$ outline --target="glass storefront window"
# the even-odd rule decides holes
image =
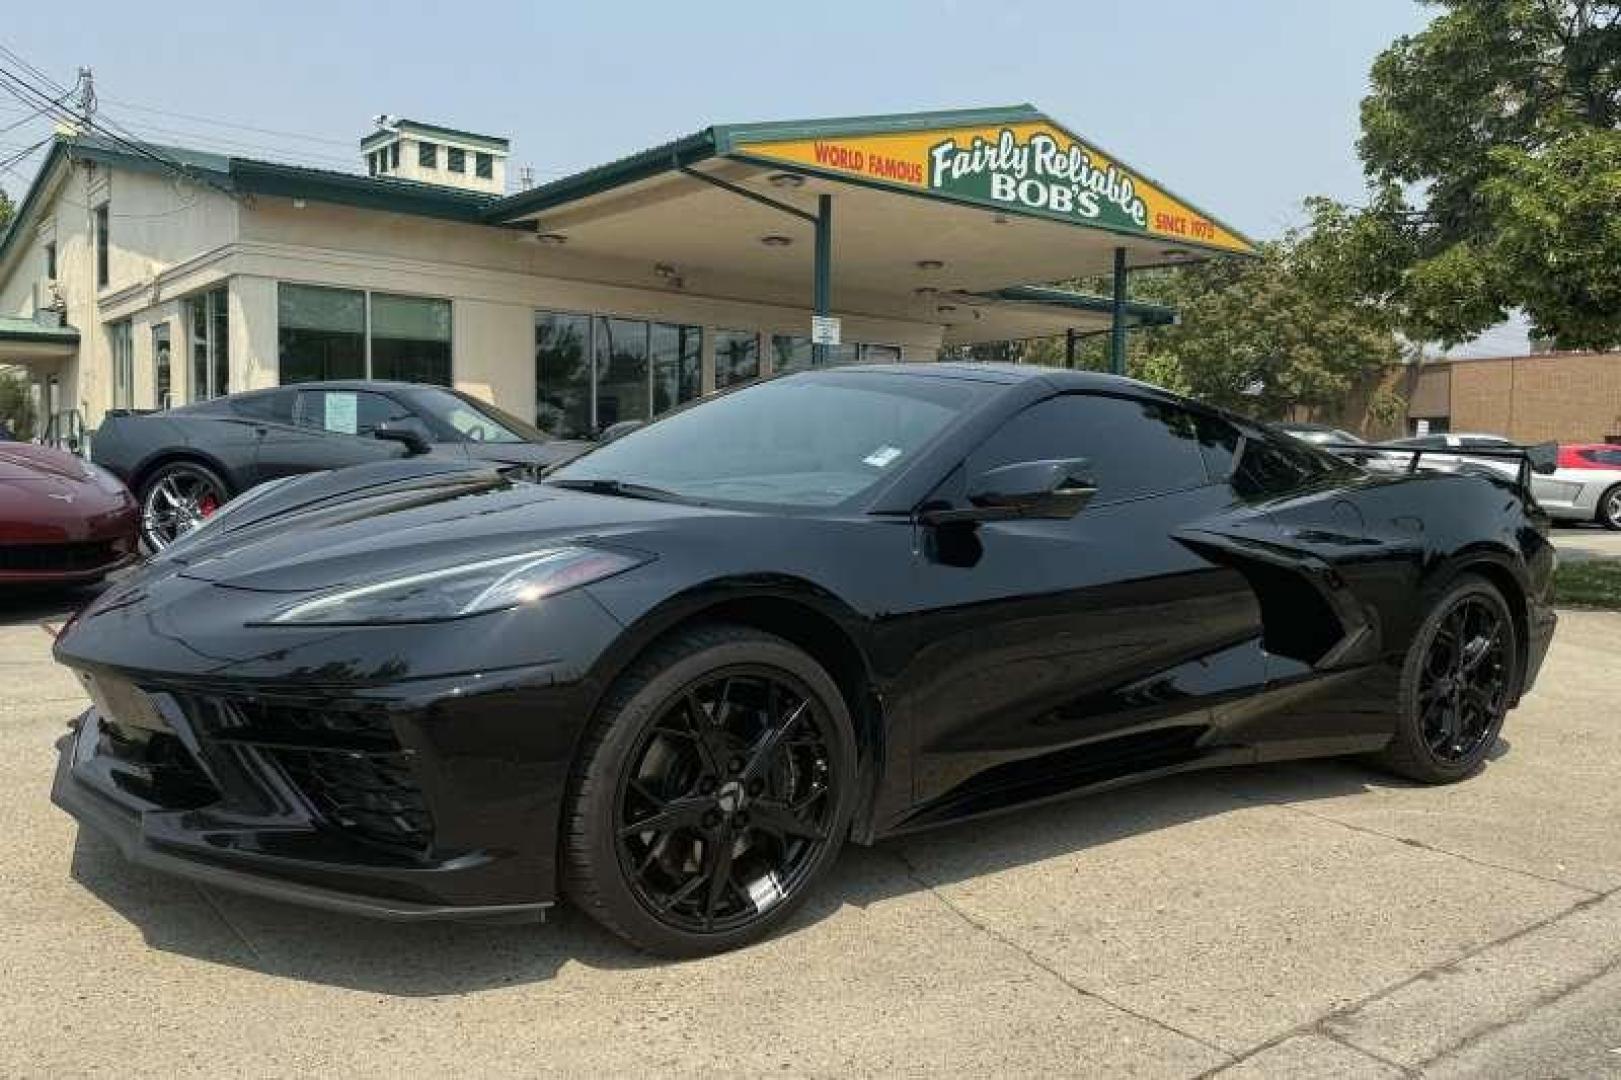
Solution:
[[[810,337],[778,334],[772,337],[773,353],[773,371],[778,374],[808,369],[812,366],[813,348]]]
[[[590,347],[591,321],[588,315],[537,313],[535,358],[537,385],[535,425],[559,438],[585,438],[593,435],[592,368]]]
[[[536,314],[536,426],[559,437],[586,438],[617,422],[651,418],[702,394],[702,327],[661,323],[608,316],[541,312]]]
[[[715,384],[717,389],[756,378],[760,375],[759,335],[752,331],[718,329],[716,333],[715,354]]]
[[[278,292],[279,379],[283,385],[324,380],[365,378],[366,373],[365,338],[365,293],[357,291],[281,283]]]
[[[642,321],[597,316],[593,326],[593,352],[596,382],[596,423],[598,431],[623,420],[649,419],[649,379],[648,324]]]
[[[813,368],[813,347],[809,338],[792,335],[774,335],[772,339],[773,347],[774,373],[783,373]],[[863,343],[845,343],[829,348],[829,367],[853,363],[887,363],[901,361],[901,350],[899,346]]]
[[[112,406],[119,409],[133,408],[133,382],[134,376],[132,324],[128,319],[114,324],[110,328],[110,337],[113,381]]]
[[[229,334],[228,289],[222,286],[207,293],[196,296],[187,301],[191,354],[191,400],[198,401],[229,394]]]
[[[172,363],[170,326],[168,322],[156,324],[152,328],[152,336],[154,371],[154,401],[157,409],[168,409],[172,403],[171,367]]]
[[[447,386],[451,384],[452,305],[449,300],[375,293],[371,297],[371,378]]]
[[[678,405],[700,397],[702,390],[702,328],[695,326],[655,323],[651,327],[650,351],[653,365],[653,413],[658,415]]]

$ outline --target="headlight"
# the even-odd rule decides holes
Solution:
[[[206,538],[216,531],[220,521],[269,494],[292,482],[314,474],[289,475],[268,481],[252,488],[219,507],[197,526],[177,538],[163,549],[161,553],[165,558],[193,544],[200,538]]]
[[[411,574],[335,591],[295,604],[272,617],[268,622],[281,625],[373,625],[449,620],[535,603],[543,598],[617,574],[648,561],[648,556],[586,546],[561,546]]]
[[[86,461],[81,462],[82,466],[84,479],[94,484],[103,491],[112,494],[117,494],[127,492],[124,484],[117,476],[101,466]]]

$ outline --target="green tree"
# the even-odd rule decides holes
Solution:
[[[9,196],[4,189],[0,187],[0,235],[4,234],[8,227],[15,212],[15,208]]]
[[[1570,347],[1611,347],[1621,340],[1621,0],[1421,0],[1443,10],[1422,32],[1400,38],[1377,57],[1371,72],[1372,91],[1362,104],[1359,149],[1372,190],[1370,205],[1358,213],[1320,202],[1318,227],[1327,220],[1342,234],[1343,278],[1367,299],[1389,306],[1410,338],[1454,345],[1523,309],[1538,333]]]

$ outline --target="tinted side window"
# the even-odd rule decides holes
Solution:
[[[327,391],[304,391],[299,394],[298,425],[339,434],[370,436],[380,424],[402,420],[414,415],[407,408],[385,395],[372,392],[331,390]]]
[[[1245,499],[1281,495],[1301,489],[1331,474],[1349,469],[1335,460],[1295,440],[1275,438],[1252,432],[1247,434],[1239,461],[1230,481],[1235,492]]]
[[[1207,483],[1193,418],[1183,410],[1149,401],[1074,393],[1039,402],[1013,417],[969,458],[969,475],[1014,462],[1083,457],[1091,462],[1099,490],[1095,504],[1187,489]]]
[[[1583,450],[1580,455],[1592,463],[1621,468],[1621,449],[1614,450],[1600,449]]]
[[[230,399],[232,409],[239,415],[291,425],[293,421],[295,395],[294,391],[273,391],[264,393],[249,394]]]

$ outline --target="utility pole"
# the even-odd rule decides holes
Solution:
[[[94,84],[93,69],[86,66],[78,68],[75,92],[77,99],[79,118],[84,132],[89,132],[92,128],[97,105],[97,99]]]

